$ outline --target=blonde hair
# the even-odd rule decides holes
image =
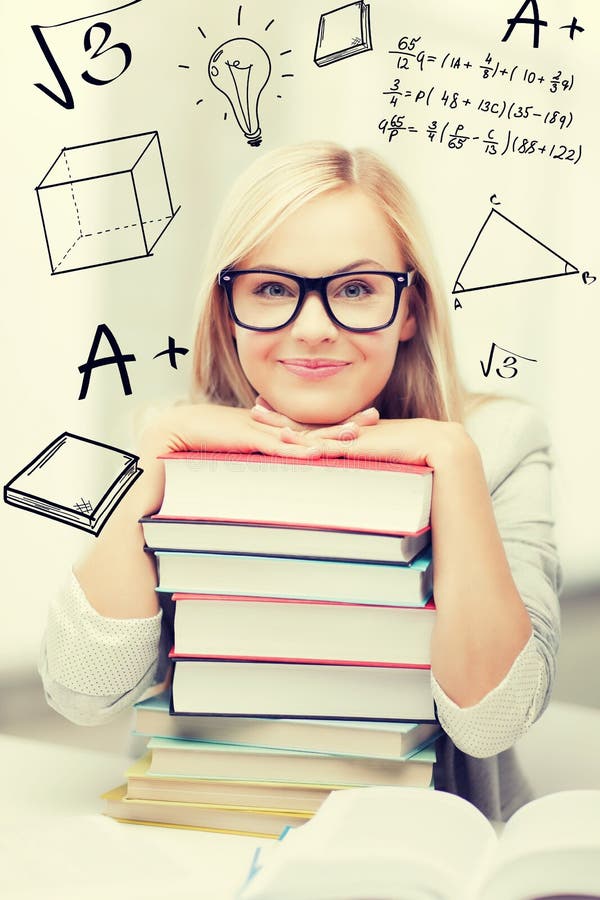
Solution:
[[[284,220],[307,202],[327,192],[356,185],[374,199],[388,220],[408,267],[417,273],[412,286],[403,295],[417,321],[415,337],[400,343],[390,378],[376,402],[382,418],[404,418],[423,417],[441,420],[462,421],[465,395],[459,380],[451,335],[448,308],[435,261],[417,209],[404,184],[374,152],[364,149],[349,151],[331,142],[311,142],[277,149],[259,158],[235,182],[218,218],[208,250],[204,275],[199,298],[201,309],[195,340],[192,376],[192,399],[250,408],[257,395],[241,368],[229,323],[229,314],[223,290],[217,283],[218,273],[243,259]]]

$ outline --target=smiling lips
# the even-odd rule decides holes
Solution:
[[[297,359],[282,359],[280,362],[286,370],[293,374],[310,379],[318,379],[328,377],[339,372],[350,363],[341,360],[326,358],[299,358]]]

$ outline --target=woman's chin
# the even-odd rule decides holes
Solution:
[[[341,423],[349,419],[359,411],[354,404],[338,404],[332,405],[328,398],[307,397],[303,398],[282,397],[268,396],[263,391],[262,395],[275,410],[295,422],[315,428],[325,427]]]
[[[351,410],[347,413],[332,412],[316,408],[292,407],[286,404],[286,408],[278,410],[283,414],[294,421],[312,428],[322,428],[335,425],[344,422],[354,414]]]

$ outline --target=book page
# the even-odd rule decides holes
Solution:
[[[516,812],[507,823],[499,841],[498,850],[493,868],[482,891],[482,900],[506,900],[507,896],[524,897],[566,893],[600,893],[600,790],[575,790],[559,792],[542,797],[527,804]]]
[[[262,898],[301,898],[317,896],[332,900],[369,897],[386,898],[430,896],[444,898],[468,897],[473,877],[479,875],[479,861],[488,858],[497,842],[493,827],[476,808],[454,795],[415,788],[383,788],[352,789],[332,793],[311,821],[289,833],[272,854],[241,896],[246,900]]]
[[[595,847],[600,853],[600,790],[583,790],[562,791],[539,798],[527,804],[516,812],[507,823],[501,837],[499,849],[499,858],[505,858],[525,852],[533,852],[541,849],[550,851],[567,847]]]

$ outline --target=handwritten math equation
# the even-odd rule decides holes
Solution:
[[[518,375],[519,360],[525,362],[537,363],[537,360],[517,353],[492,342],[487,360],[480,360],[480,365],[484,379],[493,373],[498,377],[504,379],[512,379]],[[494,369],[492,368],[495,361],[496,365]]]
[[[422,35],[403,35],[389,54],[395,61],[396,76],[392,77],[380,94],[394,110],[379,120],[378,131],[390,142],[403,134],[419,135],[454,152],[478,145],[484,155],[500,157],[509,154],[531,157],[544,156],[576,165],[582,160],[583,148],[580,142],[562,137],[574,124],[574,114],[568,107],[568,99],[575,86],[575,74],[561,69],[544,71],[513,64],[489,53],[478,61],[450,51],[439,54],[422,45]],[[544,125],[544,135],[532,130]],[[460,73],[461,83],[456,84],[456,73]],[[453,114],[446,119],[444,112]]]
[[[514,101],[510,102],[505,99],[491,99],[483,96],[476,104],[476,110],[496,116],[499,120],[505,117],[509,120],[516,119],[541,118],[546,125],[556,125],[558,129],[569,128],[573,122],[573,113],[550,108],[540,111],[532,104],[525,105]],[[472,106],[474,101],[459,91],[450,91],[431,86],[428,91],[421,89],[414,93],[410,90],[400,90],[400,79],[396,78],[388,90],[382,92],[384,96],[391,96],[390,104],[396,106],[400,97],[408,99],[414,96],[414,103],[423,103],[428,107],[437,102],[446,107],[453,109]]]
[[[430,67],[451,70],[477,70],[482,80],[499,78],[511,82],[521,82],[527,85],[546,85],[546,90],[552,94],[573,90],[575,82],[574,74],[564,72],[560,69],[551,74],[539,72],[517,65],[510,67],[497,58],[488,53],[482,63],[476,64],[458,54],[452,54],[449,50],[442,56],[428,53],[425,49],[417,49],[422,39],[421,35],[412,37],[402,36],[398,42],[397,49],[387,51],[391,55],[397,57],[396,70],[407,71],[417,68],[423,73]]]
[[[130,67],[133,57],[131,45],[113,38],[113,25],[103,20],[110,15],[137,4],[141,0],[128,0],[121,5],[100,13],[84,15],[76,18],[51,25],[31,25],[32,31],[56,84],[50,87],[42,82],[36,82],[34,86],[65,110],[72,110],[75,106],[75,100],[71,86],[50,44],[47,35],[56,35],[58,30],[67,32],[74,47],[79,47],[86,61],[86,68],[78,75],[83,81],[96,87],[102,87],[110,84],[123,75]]]
[[[508,153],[531,156],[536,153],[542,155],[547,154],[549,158],[560,159],[576,164],[581,160],[582,152],[581,144],[571,147],[561,143],[551,145],[539,139],[529,139],[509,129],[498,137],[495,129],[491,129],[484,135],[466,133],[462,122],[454,123],[432,120],[424,131],[431,142],[437,142],[451,150],[461,150],[469,142],[481,141],[484,153],[503,156]],[[380,121],[378,128],[391,141],[404,131],[411,133],[418,133],[419,129],[405,122],[405,116],[397,115]]]

